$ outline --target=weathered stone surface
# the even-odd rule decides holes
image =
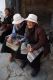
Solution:
[[[7,68],[8,67],[3,67],[5,68],[1,68],[0,71],[0,80],[7,80],[10,74],[10,73]]]
[[[26,77],[22,76],[18,76],[14,77],[12,77],[8,80],[27,80]]]
[[[52,54],[53,56],[53,54],[52,52],[50,58],[45,59],[44,60],[42,63],[40,72],[39,73],[36,77],[32,78],[31,73],[32,69],[28,64],[23,70],[20,68],[21,62],[20,60],[16,60],[16,62],[14,61],[15,62],[10,62],[10,57],[12,56],[8,57],[9,55],[10,54],[5,54],[7,53],[1,55],[1,52],[0,54],[0,80],[53,80],[53,58]],[[1,57],[2,57],[2,58],[1,59]],[[52,57],[52,59],[51,58]]]
[[[0,68],[3,67],[8,66],[10,64],[11,54],[9,53],[0,53]]]
[[[14,62],[10,64],[9,67],[8,67],[11,72],[11,75],[9,76],[17,76],[22,75],[23,71],[19,66],[20,65],[16,64],[16,62]]]

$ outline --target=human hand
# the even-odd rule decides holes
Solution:
[[[13,43],[12,37],[9,36],[7,40],[8,43]]]
[[[15,45],[20,45],[21,42],[18,40],[16,40],[15,43]]]
[[[29,52],[33,52],[33,49],[31,45],[28,45],[27,48],[28,53]]]

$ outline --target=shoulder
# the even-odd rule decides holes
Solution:
[[[46,33],[45,32],[43,28],[39,26],[37,29],[38,34],[42,33]]]

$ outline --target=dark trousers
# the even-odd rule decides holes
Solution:
[[[39,71],[40,69],[40,60],[41,56],[39,55],[31,64],[30,62],[31,67],[36,71]]]
[[[21,58],[24,62],[29,64],[34,70],[38,72],[39,70],[40,72],[40,60],[42,53],[31,63],[29,62],[27,58],[27,55],[24,55],[20,54]]]
[[[12,50],[8,47],[6,45],[6,41],[5,39],[2,47],[1,52],[2,54],[3,52],[5,53],[8,52],[6,53],[11,53],[14,58],[16,53],[16,52]]]
[[[33,71],[39,72],[40,70],[40,61],[41,55],[40,55],[31,63],[28,61],[27,56],[28,55],[24,55],[20,54],[18,55],[20,59],[21,59],[24,64],[25,66],[25,64],[29,64],[32,68],[33,69],[35,70]]]
[[[0,42],[3,43],[5,39],[6,36],[11,34],[12,30],[13,29],[10,29],[4,32],[3,33],[0,37]]]

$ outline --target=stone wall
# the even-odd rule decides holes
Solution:
[[[5,6],[9,7],[7,6],[12,7],[14,8],[14,12],[18,12],[22,14],[21,15],[24,17],[27,17],[29,13],[33,13],[37,15],[38,17],[39,24],[43,26],[44,28],[47,27],[45,28],[49,30],[50,26],[52,26],[53,28],[53,16],[52,18],[53,12],[53,0],[6,0],[6,4],[8,4]],[[11,1],[11,2],[10,3],[10,1]],[[15,2],[14,3],[14,1],[15,1]]]

